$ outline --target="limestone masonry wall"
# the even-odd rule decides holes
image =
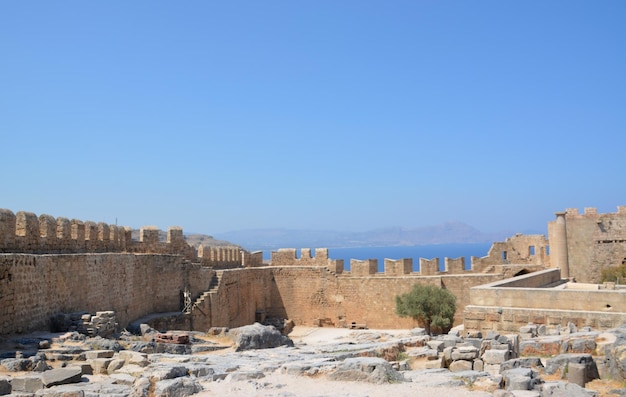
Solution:
[[[626,257],[626,207],[619,207],[617,214],[599,214],[593,209],[586,209],[583,215],[572,209],[557,214],[557,219],[548,225],[549,240],[542,235],[516,235],[501,242],[495,242],[485,257],[472,257],[467,271],[464,258],[445,258],[442,271],[438,259],[419,258],[419,271],[413,271],[413,258],[385,259],[383,272],[378,272],[377,260],[350,260],[350,271],[345,270],[343,260],[330,259],[327,248],[303,249],[299,258],[293,248],[272,251],[269,265],[263,264],[263,252],[251,253],[236,247],[220,248],[200,246],[197,251],[185,242],[182,227],[169,227],[166,242],[159,241],[159,229],[149,226],[141,228],[139,241],[132,241],[130,228],[97,223],[0,209],[0,335],[48,328],[53,314],[64,312],[113,310],[121,326],[151,313],[185,310],[177,320],[182,326],[205,331],[214,326],[234,327],[273,317],[293,319],[299,325],[349,326],[354,323],[373,328],[395,328],[416,326],[411,319],[399,318],[395,313],[395,296],[410,291],[414,284],[431,284],[450,290],[457,298],[456,325],[464,321],[468,327],[509,330],[527,321],[592,323],[604,326],[624,319],[624,295],[619,287],[613,291],[536,288],[562,283],[560,277],[594,281],[603,267],[621,263]],[[518,278],[497,284],[492,283],[514,276]],[[583,305],[583,314],[574,305],[592,301]],[[549,268],[548,272],[525,275]]]
[[[484,331],[494,330],[510,332],[519,330],[520,327],[529,323],[542,324],[549,326],[565,326],[570,322],[579,327],[590,326],[596,329],[606,329],[616,327],[626,321],[626,289],[607,288],[594,284],[565,283],[558,268],[543,271],[470,288],[470,302],[465,307],[463,315],[465,328]]]
[[[209,269],[185,264],[181,256],[147,254],[137,255],[131,254],[72,254],[44,255],[22,254],[0,254],[0,334],[29,331],[49,328],[52,315],[61,312],[114,310],[119,323],[124,326],[132,320],[151,313],[180,310],[180,292],[185,288],[199,289],[204,286],[197,283]]]
[[[609,266],[617,266],[626,260],[626,206],[619,206],[616,213],[598,213],[596,208],[585,208],[583,215],[575,208],[569,208],[565,212],[557,214],[557,220],[548,223],[548,233],[550,241],[558,241],[563,243],[558,246],[553,244],[553,256],[559,255],[564,263],[559,266],[564,269],[564,277],[574,277],[578,282],[593,283],[599,281],[602,269]],[[566,252],[554,252],[558,248]]]
[[[352,323],[364,324],[372,328],[405,328],[417,326],[412,319],[400,318],[395,314],[395,296],[410,291],[415,284],[434,285],[447,288],[455,294],[460,309],[456,318],[457,324],[462,322],[462,308],[469,303],[469,287],[501,279],[502,274],[469,274],[461,277],[449,275],[426,277],[415,274],[408,276],[385,276],[375,277],[347,275],[337,275],[322,267],[282,267],[272,269],[273,282],[272,287],[272,303],[267,315],[287,317],[299,325],[322,325],[339,327],[348,326]]]
[[[61,217],[56,218],[46,214],[38,216],[34,213],[22,211],[15,213],[6,209],[0,209],[0,253],[21,253],[44,254],[121,252],[138,253],[172,254],[184,256],[186,259],[217,268],[242,267],[246,259],[246,266],[258,266],[262,264],[262,253],[248,253],[237,247],[199,247],[198,251],[185,242],[182,228],[178,226],[169,226],[165,243],[160,241],[158,228],[154,226],[144,226],[140,228],[139,241],[132,241],[132,228],[108,224],[101,222],[83,221]]]
[[[315,255],[312,256],[310,248],[303,248],[301,251],[301,257],[297,259],[297,250],[294,248],[282,248],[277,251],[271,251],[271,266],[327,266],[329,260],[327,248],[319,248],[315,249]]]

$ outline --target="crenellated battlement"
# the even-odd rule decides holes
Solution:
[[[626,207],[618,207],[618,214],[599,214],[589,207],[580,215],[577,210],[556,213],[556,219],[548,224],[549,245],[545,235],[516,235],[493,244],[485,257],[472,257],[468,265],[465,258],[418,258],[385,259],[382,269],[376,259],[351,259],[344,270],[344,259],[331,259],[327,248],[281,249],[271,253],[271,262],[267,267],[260,251],[250,253],[238,247],[199,247],[197,251],[185,241],[182,227],[169,227],[166,240],[155,226],[143,226],[134,239],[130,228],[98,222],[86,221],[0,209],[0,334],[26,331],[47,325],[52,315],[68,310],[116,310],[124,323],[150,313],[185,309],[179,299],[188,292],[199,305],[186,324],[199,330],[215,326],[237,326],[256,321],[261,316],[290,317],[297,325],[326,324],[345,326],[354,322],[372,327],[410,327],[416,325],[410,320],[397,317],[394,311],[396,295],[410,290],[415,284],[432,285],[448,289],[456,296],[459,309],[455,320],[463,320],[461,312],[470,302],[468,288],[551,267],[559,267],[560,273],[569,268],[571,278],[594,278],[603,268],[626,261]]]
[[[202,246],[197,250],[185,241],[182,227],[170,226],[167,231],[166,241],[161,241],[159,228],[155,226],[144,226],[140,228],[138,241],[132,240],[132,228],[108,224],[103,222],[84,221],[62,217],[55,218],[47,214],[37,215],[30,212],[21,211],[14,213],[7,209],[0,209],[0,253],[57,254],[103,253],[172,254],[184,256],[187,260],[216,268],[253,267],[263,265],[262,252],[250,253],[238,247],[214,247]]]
[[[132,250],[131,229],[99,222],[83,221],[61,217],[55,218],[47,214],[37,215],[30,212],[20,211],[15,214],[11,211],[6,209],[0,209],[0,252],[45,254],[64,253],[124,252]]]
[[[203,263],[211,266],[217,269],[222,269],[240,266],[249,267],[256,267],[262,265],[262,252],[254,253],[249,253],[237,247],[210,247],[201,245],[198,249],[198,259]]]
[[[419,270],[413,270],[414,258],[384,259],[383,272],[379,272],[378,259],[350,259],[350,266],[349,271],[344,268],[344,261],[329,258],[328,248],[319,248],[315,250],[315,256],[311,257],[311,248],[301,248],[301,257],[297,258],[297,250],[293,248],[280,249],[271,253],[271,266],[327,266],[334,274],[341,275],[362,277],[375,276],[431,276],[472,274],[502,272],[504,266],[517,265],[532,267],[543,266],[549,266],[548,241],[544,235],[526,235],[518,234],[501,242],[493,243],[487,256],[481,257],[472,256],[469,268],[466,268],[466,261],[464,257],[452,258],[447,257],[443,258],[443,268],[439,258],[419,258]]]
[[[297,250],[294,248],[282,248],[277,251],[271,251],[271,266],[328,266],[329,264],[328,248],[316,248],[314,257],[310,248],[305,248],[301,249],[301,257],[297,258]]]
[[[618,215],[626,215],[626,206],[617,206],[617,212],[613,213],[599,213],[596,207],[587,207],[583,208],[583,213],[581,214],[578,208],[567,208],[564,212],[566,218],[584,218],[586,217],[593,218],[597,217],[601,215],[607,217]]]

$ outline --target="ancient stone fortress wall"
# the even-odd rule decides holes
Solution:
[[[384,273],[378,273],[378,259],[350,259],[350,272],[345,273],[354,276],[397,275],[418,275],[422,276],[481,273],[502,273],[512,265],[529,267],[530,270],[549,266],[550,260],[548,253],[548,241],[544,235],[526,235],[518,234],[501,242],[493,243],[487,255],[483,257],[472,256],[470,260],[469,269],[466,269],[466,262],[464,257],[454,258],[445,257],[442,271],[439,258],[428,259],[419,257],[419,271],[413,272],[413,258],[384,259]],[[309,248],[302,248],[300,258],[297,254],[297,248],[284,248],[271,252],[271,266],[321,266],[328,267],[334,274],[343,274],[345,270],[344,261],[330,259],[328,248],[318,248],[314,250],[316,255],[312,255],[313,250]]]
[[[441,270],[439,258],[429,259],[419,258],[419,271],[413,271],[413,258],[385,259],[383,272],[378,272],[378,261],[374,259],[361,260],[351,259],[349,272],[345,269],[343,260],[330,260],[327,248],[316,249],[313,257],[311,249],[302,249],[298,258],[296,248],[282,249],[272,253],[271,270],[272,305],[265,310],[268,315],[290,318],[300,325],[350,326],[353,322],[375,328],[397,328],[417,326],[412,319],[400,318],[395,314],[395,296],[411,291],[414,284],[429,284],[449,289],[457,298],[458,311],[455,320],[457,324],[463,321],[463,309],[469,302],[469,288],[509,277],[519,273],[527,273],[545,268],[540,260],[547,244],[545,236],[526,236],[518,235],[496,245],[485,258],[472,257],[469,269],[465,270],[465,258],[444,258],[444,265]],[[502,250],[509,252],[508,260],[503,259]]]
[[[612,266],[617,266],[626,261],[626,206],[619,206],[616,213],[598,213],[596,208],[585,208],[583,215],[575,208],[570,208],[565,211],[556,214],[556,219],[548,223],[548,234],[551,245],[552,266],[560,268],[564,278],[573,278],[580,282],[587,283],[599,283],[602,269]]]
[[[584,242],[585,233],[570,230],[579,220],[573,211],[559,215],[550,230],[557,235],[551,243],[542,235],[516,235],[502,242],[495,242],[486,257],[472,257],[467,271],[464,258],[445,258],[442,270],[438,259],[419,259],[419,271],[413,271],[413,258],[385,259],[383,272],[379,272],[376,260],[351,260],[349,272],[342,261],[329,258],[328,249],[302,250],[299,258],[295,249],[282,249],[272,254],[271,266],[263,266],[262,252],[250,253],[236,249],[213,249],[201,246],[197,252],[185,243],[181,228],[169,228],[167,242],[160,242],[156,227],[142,227],[139,241],[131,241],[128,229],[110,225],[40,216],[29,213],[0,210],[0,253],[0,291],[0,334],[45,328],[55,313],[62,312],[114,310],[121,326],[151,312],[181,311],[183,294],[191,298],[191,305],[182,317],[189,329],[205,330],[213,326],[229,327],[247,324],[270,317],[290,318],[300,325],[349,326],[353,323],[375,328],[413,327],[413,320],[398,318],[395,314],[395,296],[409,291],[414,284],[430,284],[449,289],[457,298],[458,307],[456,324],[464,320],[478,327],[509,327],[509,323],[519,324],[536,315],[548,323],[576,319],[571,313],[550,317],[546,312],[557,308],[506,306],[508,300],[550,302],[554,299],[575,301],[601,297],[607,310],[601,311],[613,320],[623,310],[618,303],[595,294],[606,291],[581,291],[568,287],[565,291],[549,292],[532,284],[491,287],[486,291],[473,292],[473,287],[541,270],[549,266],[567,270],[576,278],[583,277],[585,270],[572,258],[587,249],[609,253],[619,259],[624,210],[621,206],[617,214],[604,217],[590,212],[579,219],[586,228],[593,214],[596,228],[603,226],[605,241],[613,241],[613,250],[600,249],[606,242],[591,244]],[[609,320],[588,314],[602,324]],[[536,278],[521,278],[527,283]],[[570,308],[558,308],[564,314]]]
[[[175,311],[180,310],[180,293],[186,288],[196,293],[207,288],[213,269],[187,263],[182,256],[161,254],[98,253],[44,255],[28,254],[0,254],[0,334],[17,333],[50,328],[52,315],[82,311],[94,312],[105,310],[114,310],[118,321],[123,328],[131,321],[151,313]]]
[[[312,252],[310,248],[305,248],[301,249],[301,255],[299,259],[297,256],[297,250],[294,248],[283,248],[271,252],[271,266],[327,266],[329,261],[328,248],[319,248],[315,249],[315,255],[312,255]]]
[[[543,324],[549,327],[564,326],[571,322],[578,327],[589,326],[595,329],[607,329],[617,327],[626,321],[626,287],[617,287],[613,284],[604,285],[573,283],[561,278],[560,269],[549,269],[542,271],[470,288],[470,301],[463,313],[465,328],[469,330],[514,332],[527,323]]]
[[[271,317],[292,319],[297,325],[349,326],[353,323],[375,328],[391,328],[412,327],[416,325],[412,319],[400,318],[395,314],[395,295],[409,292],[414,284],[430,284],[449,289],[457,298],[458,307],[456,323],[463,321],[463,309],[469,302],[469,288],[515,275],[543,269],[531,255],[519,255],[519,264],[506,263],[499,250],[490,250],[489,256],[471,259],[471,269],[465,270],[465,258],[444,258],[443,271],[438,258],[428,260],[420,257],[420,271],[413,272],[413,258],[385,259],[384,272],[378,272],[377,260],[350,260],[350,271],[345,270],[343,260],[330,260],[327,248],[302,249],[299,257],[296,249],[288,248],[272,252],[270,267],[218,270],[211,283],[212,288],[194,301],[191,324],[194,329],[207,329],[211,326],[237,326]],[[539,247],[546,245],[544,236],[515,236],[497,246],[512,252],[530,252],[528,245]]]
[[[502,274],[465,274],[451,275],[442,273],[437,276],[421,276],[415,273],[407,275],[391,275],[380,273],[374,275],[358,276],[351,273],[335,274],[325,267],[311,267],[283,266],[270,268],[272,280],[270,285],[272,304],[266,311],[269,316],[280,316],[291,319],[298,325],[344,327],[353,324],[361,324],[371,328],[410,328],[417,325],[412,319],[400,318],[395,314],[395,297],[400,294],[409,292],[415,284],[434,285],[448,289],[456,295],[461,314],[469,287],[502,279]],[[462,315],[457,317],[457,324],[462,321]]]
[[[249,253],[237,247],[201,247],[197,250],[185,242],[182,227],[170,226],[167,231],[166,242],[159,241],[159,228],[152,226],[144,226],[140,228],[139,241],[132,241],[132,228],[107,224],[103,222],[83,221],[61,217],[56,218],[46,214],[38,216],[34,213],[21,211],[16,213],[6,209],[0,209],[0,253],[21,253],[44,254],[116,252],[165,254],[180,255],[191,261],[198,262],[217,268],[228,268],[245,266],[258,266],[262,264],[262,253]]]
[[[33,213],[21,211],[16,214],[6,209],[0,209],[0,252],[23,253],[70,253],[93,252],[122,252],[131,249],[132,243],[129,229],[103,223],[97,223],[89,221],[85,222],[79,220],[60,217],[56,219],[49,215],[38,216]]]
[[[131,229],[103,223],[86,222],[24,212],[15,213],[0,208],[0,334],[29,331],[49,328],[53,314],[65,312],[114,310],[121,327],[125,327],[129,322],[147,314],[166,311],[180,311],[183,303],[181,296],[185,290],[193,297],[199,296],[208,289],[216,268],[231,267],[242,268],[244,257],[251,266],[262,260],[262,254],[241,253],[239,248],[201,249],[206,256],[196,256],[196,250],[184,241],[182,227],[169,227],[166,242],[159,241],[159,229],[150,226],[141,228],[139,241],[131,240]]]

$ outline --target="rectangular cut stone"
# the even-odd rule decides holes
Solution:
[[[107,358],[111,358],[113,357],[115,352],[112,350],[90,350],[92,351],[87,351],[86,350],[85,355],[87,359]]]
[[[11,381],[12,389],[13,392],[23,392],[34,393],[45,387],[41,378],[41,374],[34,374],[30,375],[15,377],[13,377]]]
[[[500,364],[505,361],[509,358],[509,350],[486,350],[482,356],[483,362],[487,364]]]

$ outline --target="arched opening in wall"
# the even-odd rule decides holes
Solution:
[[[501,255],[502,259],[502,263],[508,263],[507,256],[507,251],[502,251]]]
[[[550,254],[550,246],[546,245],[545,248],[545,252],[548,257]]]
[[[529,246],[529,256],[534,256],[535,254],[535,246]]]
[[[527,269],[523,269],[521,270],[516,273],[515,273],[513,277],[521,276],[522,275],[528,274],[530,273]]]

